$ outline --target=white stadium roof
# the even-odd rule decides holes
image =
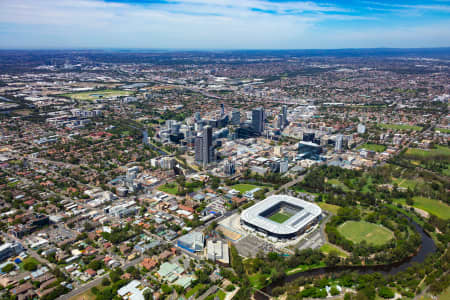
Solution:
[[[274,234],[285,235],[295,234],[316,218],[321,215],[322,211],[320,207],[312,203],[293,197],[285,195],[273,195],[243,211],[241,215],[241,219],[248,223],[263,229]],[[271,220],[261,215],[264,212],[268,209],[281,203],[284,202],[299,207],[303,208],[283,223],[279,223]]]

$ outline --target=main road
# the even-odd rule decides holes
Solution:
[[[302,181],[307,174],[306,172],[305,174],[304,174],[289,182],[281,186],[276,190],[273,190],[267,193],[267,196],[270,196],[280,192],[284,190],[284,189],[288,189],[293,186],[297,184]]]
[[[83,293],[96,286],[100,285],[102,280],[107,277],[109,276],[109,272],[106,272],[106,273],[98,277],[91,281],[80,286],[66,294],[62,295],[56,299],[63,300],[67,300],[78,295]],[[120,268],[125,269],[126,269],[131,266],[134,266],[138,264],[143,260],[143,256],[139,257],[126,263]]]

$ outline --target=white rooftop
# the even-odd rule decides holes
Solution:
[[[285,195],[273,195],[243,211],[241,215],[242,220],[253,225],[275,234],[285,235],[294,234],[297,232],[316,218],[321,215],[322,211],[320,207],[314,204],[301,199]],[[261,215],[264,211],[282,202],[287,203],[291,205],[303,208],[283,223],[279,223],[271,220]]]

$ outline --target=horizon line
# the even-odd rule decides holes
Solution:
[[[202,51],[212,52],[217,51],[330,51],[353,50],[428,50],[441,50],[450,49],[450,44],[449,46],[435,47],[360,47],[338,48],[142,48],[132,47],[128,48],[116,47],[74,47],[36,48],[32,47],[28,48],[0,48],[0,51],[50,51],[48,50],[57,51],[76,51],[80,50],[84,51],[101,50],[118,50],[122,51],[125,50],[131,51],[135,50],[142,51],[168,51],[172,52],[179,51],[193,51],[191,52]]]

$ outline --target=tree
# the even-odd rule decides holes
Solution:
[[[330,294],[333,296],[339,295],[340,293],[336,286],[332,286],[330,290]]]
[[[331,267],[335,266],[340,263],[340,258],[335,250],[331,250],[328,255],[325,261],[326,265]]]
[[[8,273],[14,270],[15,268],[14,264],[10,263],[8,264],[2,268],[2,272],[7,273]]]
[[[153,299],[153,295],[151,290],[150,289],[146,289],[143,294],[145,300],[151,300]]]
[[[37,269],[38,265],[34,260],[28,260],[24,262],[23,267],[25,270],[30,271],[35,271]]]
[[[172,292],[172,288],[166,284],[163,284],[161,287],[162,292],[165,294],[170,294]]]
[[[234,290],[235,288],[236,287],[232,284],[230,284],[225,288],[227,292],[230,292]]]
[[[115,269],[117,270],[112,270],[109,275],[112,282],[114,283],[120,280],[120,278],[123,272],[121,269]]]
[[[99,260],[94,260],[90,262],[87,267],[97,271],[98,270],[103,267],[103,262]]]
[[[110,281],[106,276],[104,279],[103,277],[102,284],[103,286],[107,286],[110,285],[111,282]]]
[[[394,298],[395,295],[393,291],[389,288],[385,286],[383,286],[378,289],[378,295],[383,298],[387,299]]]

